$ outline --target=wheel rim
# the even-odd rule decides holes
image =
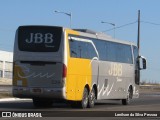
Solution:
[[[129,104],[131,96],[130,91],[130,90],[129,88],[127,95],[127,101]]]
[[[90,100],[91,104],[94,104],[95,98],[95,92],[93,90],[90,95]]]
[[[83,104],[85,109],[86,108],[88,103],[88,95],[87,91],[85,91],[83,99]]]

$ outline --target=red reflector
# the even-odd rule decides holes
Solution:
[[[67,74],[67,68],[65,64],[63,64],[63,72],[62,77],[65,78]]]

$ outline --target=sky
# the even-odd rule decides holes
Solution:
[[[137,24],[138,10],[142,11],[141,12],[141,36],[140,34],[141,42],[140,51],[141,55],[145,56],[147,60],[147,70],[142,71],[141,77],[141,81],[156,82],[160,83],[160,53],[157,51],[160,51],[160,15],[159,13],[160,9],[159,4],[160,6],[160,0],[0,0],[0,50],[13,51],[13,47],[16,29],[22,25],[46,25],[59,26],[70,27],[70,20],[68,15],[62,14],[58,14],[54,13],[55,10],[69,13],[72,12],[72,28],[85,28],[100,32],[105,31],[105,33],[109,35],[114,36],[114,30],[109,30],[113,28],[113,26],[109,24],[102,24],[101,21],[103,21],[115,24],[115,28],[120,26],[125,25],[127,26],[115,29],[115,38],[133,42],[136,43],[137,41]],[[129,23],[137,22],[133,24],[129,24]]]

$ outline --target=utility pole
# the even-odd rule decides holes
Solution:
[[[138,30],[137,41],[138,53],[137,66],[136,70],[135,71],[135,77],[137,82],[135,83],[139,85],[140,85],[140,57],[139,59],[140,55],[140,10],[138,10]]]
[[[140,10],[138,10],[138,29],[137,42],[137,46],[139,50],[139,53],[137,54],[140,54]]]

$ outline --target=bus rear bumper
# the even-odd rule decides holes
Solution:
[[[25,98],[44,98],[59,99],[65,99],[65,88],[44,88],[40,87],[42,88],[36,87],[21,87],[13,86],[13,95],[14,97]]]

